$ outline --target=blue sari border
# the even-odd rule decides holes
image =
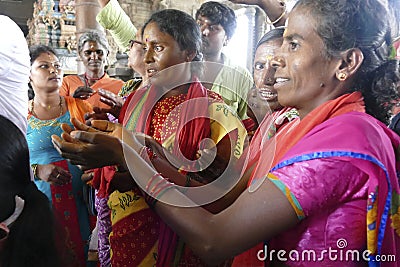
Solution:
[[[283,161],[279,163],[274,167],[270,170],[271,172],[295,163],[316,159],[328,158],[333,157],[348,157],[365,160],[377,165],[384,171],[386,178],[388,186],[388,194],[386,199],[385,204],[384,210],[382,216],[378,234],[378,244],[377,253],[381,254],[382,243],[387,222],[389,215],[390,208],[392,195],[392,186],[389,178],[389,174],[384,164],[374,157],[370,155],[356,152],[348,151],[320,151],[318,152],[313,152],[293,157],[289,159]],[[369,264],[373,263],[370,260]],[[375,263],[371,266],[376,266]]]

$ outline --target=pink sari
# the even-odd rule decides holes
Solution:
[[[400,138],[383,124],[363,112],[363,102],[360,93],[353,93],[325,103],[309,114],[290,130],[286,128],[278,138],[273,167],[267,176],[273,183],[285,193],[301,221],[296,227],[276,237],[265,244],[269,249],[301,252],[312,250],[321,256],[321,252],[330,248],[334,249],[342,248],[342,252],[352,251],[360,254],[368,250],[371,254],[360,260],[334,262],[326,257],[318,261],[284,261],[291,266],[338,266],[354,266],[365,265],[367,261],[370,266],[380,266],[379,259],[383,257],[400,257],[400,196],[399,183],[396,172],[399,168],[395,153],[400,144]],[[268,171],[257,168],[252,180],[253,185],[262,181]],[[269,160],[272,151],[262,151],[261,160]],[[258,250],[251,251],[237,257],[251,256],[255,259]],[[364,225],[364,229],[356,229],[357,233],[351,230],[354,225]],[[397,262],[387,261],[383,266],[397,266]],[[346,240],[345,247],[338,241]]]

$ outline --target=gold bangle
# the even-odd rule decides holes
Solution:
[[[31,168],[33,173],[34,178],[38,179],[39,181],[40,179],[37,175],[37,170],[38,164],[31,164]]]
[[[283,12],[282,13],[276,20],[272,21],[270,21],[270,20],[267,15],[266,18],[266,23],[272,25],[273,25],[280,21],[286,13],[286,5],[285,1],[281,1],[283,2],[280,2],[283,8]]]

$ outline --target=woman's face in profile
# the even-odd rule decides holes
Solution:
[[[186,50],[181,50],[178,43],[172,36],[165,32],[161,32],[158,26],[155,22],[151,22],[146,27],[143,34],[144,52],[144,60],[146,73],[152,84],[157,85],[161,85],[165,87],[171,84],[178,83],[182,78],[182,81],[187,81],[188,69],[190,78],[190,70],[189,66],[184,66],[180,63],[185,63],[191,61]]]
[[[297,7],[290,12],[286,30],[285,30],[283,43],[281,47],[277,52],[274,59],[274,63],[277,67],[275,75],[275,83],[274,88],[277,90],[279,103],[283,106],[288,106],[298,108],[300,115],[306,114],[318,106],[326,101],[337,97],[331,93],[335,88],[337,79],[335,78],[338,66],[340,66],[341,59],[328,59],[323,41],[316,31],[316,22],[312,13],[303,7]]]
[[[128,66],[137,72],[143,77],[145,77],[146,76],[144,68],[143,55],[144,57],[143,44],[141,34],[141,30],[138,30],[136,34],[136,39],[130,41],[130,48],[128,54]]]
[[[62,83],[63,75],[61,64],[58,59],[55,55],[49,52],[45,52],[40,54],[34,61],[31,67],[30,82],[34,90],[43,90],[47,92],[52,92],[59,89]]]

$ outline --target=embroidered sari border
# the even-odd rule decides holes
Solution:
[[[313,152],[293,157],[283,161],[271,169],[271,172],[295,163],[300,162],[306,161],[314,159],[318,159],[334,157],[348,157],[365,160],[375,164],[381,168],[384,172],[388,186],[388,194],[386,198],[383,213],[382,215],[378,232],[378,236],[377,253],[381,255],[381,251],[385,230],[389,214],[392,195],[392,186],[389,178],[389,174],[384,164],[374,157],[367,154],[349,151],[320,151],[318,152]],[[370,255],[371,263],[375,257],[374,255]]]

